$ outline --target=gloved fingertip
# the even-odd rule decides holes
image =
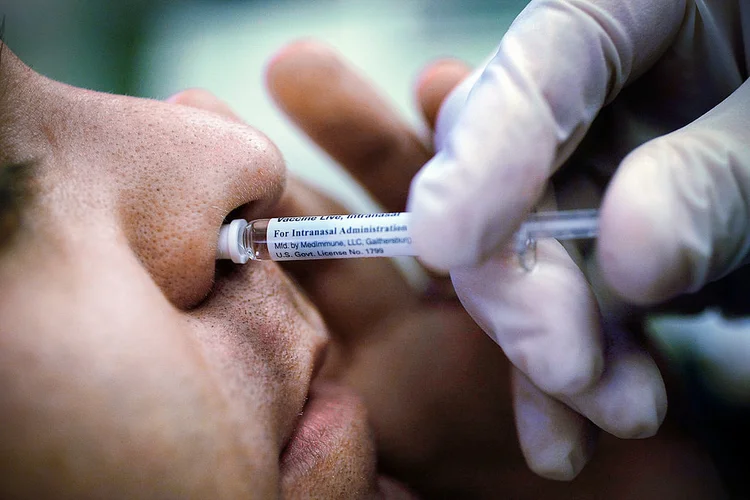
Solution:
[[[589,461],[593,453],[591,448],[586,446],[578,446],[571,449],[566,453],[547,453],[529,458],[527,456],[527,464],[532,471],[539,476],[550,480],[563,481],[570,481],[575,479]]]
[[[652,358],[640,348],[628,345],[629,341],[614,349],[607,370],[600,384],[589,392],[576,395],[566,402],[585,415],[598,426],[617,437],[624,439],[642,438],[652,436],[658,431],[666,415],[668,403],[666,389],[658,368]]]
[[[589,424],[586,424],[583,428],[575,447],[571,449],[567,461],[570,466],[569,470],[571,475],[568,480],[574,479],[590,461],[594,453],[596,446],[598,434],[598,430]]]
[[[602,277],[615,292],[628,302],[640,305],[648,305],[665,300],[683,291],[688,286],[689,278],[688,263],[680,259],[679,244],[682,239],[671,212],[675,205],[669,197],[668,187],[671,180],[666,177],[664,165],[659,165],[657,160],[644,154],[638,154],[624,162],[608,189],[600,210],[600,230],[596,252],[597,261]]]
[[[613,430],[612,434],[621,439],[642,439],[654,436],[658,431],[664,418],[660,418],[657,411],[645,413],[643,412],[636,418],[629,419],[629,423],[621,424],[619,428]]]
[[[576,478],[588,463],[594,454],[598,435],[597,429],[589,423],[586,423],[579,428],[579,433],[576,440],[573,436],[564,436],[573,439],[569,440],[563,439],[551,446],[531,453],[525,453],[526,462],[530,469],[536,474],[547,479],[559,481],[570,481]]]
[[[471,220],[475,218],[471,211],[471,203],[463,203],[464,197],[453,189],[454,184],[451,179],[450,167],[440,153],[424,167],[413,180],[407,205],[407,211],[411,213],[411,234],[418,258],[428,267],[441,271],[447,271],[452,268],[465,266],[476,263],[479,259],[477,251],[476,237],[471,234]]]
[[[597,434],[597,430],[589,421],[560,402],[541,391],[524,375],[514,368],[512,381],[516,425],[522,451],[528,467],[539,476],[552,480],[569,481],[576,477],[588,462],[594,451]]]
[[[654,436],[658,431],[666,415],[667,406],[666,393],[658,390],[653,395],[652,400],[642,404],[635,403],[629,410],[624,408],[621,415],[619,428],[613,434],[618,437],[624,439],[641,439]]]
[[[580,471],[569,460],[563,460],[562,464],[556,457],[548,457],[552,460],[547,461],[543,460],[538,462],[534,461],[527,461],[527,464],[532,472],[545,479],[561,481],[569,481],[575,478]]]

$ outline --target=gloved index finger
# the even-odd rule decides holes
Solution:
[[[648,0],[538,0],[531,2],[515,21],[502,41],[496,54],[481,71],[470,89],[465,85],[458,88],[443,106],[436,131],[438,153],[420,172],[412,183],[408,208],[412,212],[415,243],[420,257],[428,266],[444,269],[477,263],[508,239],[542,194],[549,177],[577,146],[601,107],[662,54],[679,30],[685,10],[685,1],[655,2]]]

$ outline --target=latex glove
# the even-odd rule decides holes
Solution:
[[[333,336],[321,374],[354,387],[364,400],[377,442],[379,470],[402,480],[426,498],[588,498],[594,494],[607,498],[652,498],[654,481],[677,496],[715,497],[709,472],[713,469],[689,451],[674,432],[642,444],[603,440],[601,460],[578,480],[568,486],[543,481],[526,470],[517,446],[513,422],[507,359],[462,308],[448,279],[431,274],[424,287],[407,283],[389,259],[346,259],[325,261],[289,262],[286,267],[320,310]],[[340,166],[350,173],[386,210],[403,211],[411,178],[433,153],[386,98],[333,49],[313,40],[305,40],[280,49],[268,65],[267,81],[270,94],[288,117]],[[469,74],[467,66],[453,62],[436,66],[419,80],[417,106],[432,125],[439,106],[453,87]],[[346,213],[342,206],[291,179],[281,203],[275,209],[275,215]],[[702,475],[686,477],[683,470],[698,467]],[[589,296],[585,283],[579,289]],[[576,266],[568,266],[578,276]]]
[[[661,379],[647,355],[633,345],[614,310],[609,286],[620,296],[636,304],[653,304],[702,287],[744,263],[750,243],[747,194],[750,184],[750,90],[746,82],[750,7],[740,1],[548,0],[531,2],[513,24],[488,64],[454,92],[442,109],[435,137],[438,153],[414,179],[407,208],[414,213],[414,241],[425,264],[451,270],[460,299],[478,323],[499,343],[519,371],[514,379],[519,439],[530,467],[545,476],[563,478],[574,476],[586,458],[584,416],[606,430],[624,438],[654,434],[667,407]],[[535,272],[517,275],[501,255],[511,236],[532,208],[550,204],[555,197],[560,208],[601,205],[601,230],[590,280],[604,307],[602,324],[597,317],[597,304],[581,290],[587,282],[570,269],[576,266],[557,244],[547,242]]]

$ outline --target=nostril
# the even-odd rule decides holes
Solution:
[[[238,266],[230,261],[216,261],[216,264],[212,289],[215,288],[216,284],[222,282],[220,281],[224,279],[238,271]]]
[[[250,221],[254,219],[261,218],[260,214],[256,214],[258,211],[258,203],[251,201],[231,210],[223,220],[222,224],[227,224],[234,220],[243,219]]]

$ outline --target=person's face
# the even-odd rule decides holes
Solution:
[[[280,154],[264,135],[228,117],[182,105],[100,94],[73,88],[45,79],[20,63],[5,46],[0,67],[0,168],[29,171],[28,194],[17,231],[0,238],[0,496],[132,498],[271,498],[280,494],[325,498],[365,496],[378,493],[373,447],[362,402],[345,388],[312,382],[325,350],[328,335],[319,315],[273,262],[215,268],[215,246],[220,225],[229,213],[249,219],[264,217],[284,188],[285,170]],[[196,107],[222,109],[221,105],[205,95],[195,93]]]

